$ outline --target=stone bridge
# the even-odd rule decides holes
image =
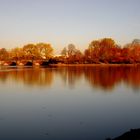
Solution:
[[[20,61],[11,60],[9,61],[0,61],[0,66],[48,66],[51,62],[50,61],[40,60],[33,60],[35,61],[30,60],[26,60]]]

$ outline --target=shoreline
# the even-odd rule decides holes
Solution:
[[[51,64],[48,66],[52,66],[65,67],[69,67],[74,66],[77,67],[75,66],[80,67],[85,66],[89,67],[100,66],[102,67],[107,66],[140,66],[140,64],[106,64],[102,63],[104,64]]]
[[[3,67],[7,68],[5,67],[9,68],[11,67],[12,68],[40,68],[45,67],[43,68],[47,67],[45,68],[54,67],[135,67],[140,66],[140,64],[136,63],[138,64],[107,64],[104,63],[100,64],[51,64],[42,66],[40,65],[34,65],[30,66],[18,65],[14,66],[6,65],[0,65],[0,68],[5,68]]]

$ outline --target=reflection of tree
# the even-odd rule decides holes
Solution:
[[[83,74],[85,77],[85,78],[90,84],[93,87],[101,88],[105,90],[109,90],[113,89],[116,85],[123,81],[124,82],[134,88],[140,89],[140,66],[94,66],[92,67],[69,67],[61,68],[56,72],[59,72],[60,75],[64,82],[64,83],[68,83],[69,86],[72,87],[75,85],[78,80],[81,80]]]
[[[53,74],[51,69],[24,69],[20,70],[13,70],[5,72],[0,72],[0,80],[3,80],[1,81],[12,79],[12,81],[14,81],[18,83],[24,83],[25,85],[32,86],[51,86],[53,79]]]
[[[86,70],[85,75],[86,78],[93,87],[99,87],[105,89],[110,89],[114,88],[115,84],[116,84],[121,81],[121,71],[117,69],[119,68],[113,67],[105,67],[107,66],[103,67],[97,66],[98,67],[93,67]]]
[[[0,81],[4,83],[4,81],[5,83],[8,77],[7,73],[5,72],[0,72]]]
[[[68,78],[68,84],[71,86],[69,87],[74,87],[76,81],[80,79],[82,74],[83,74],[83,69],[78,68],[74,67],[69,67],[68,69],[67,67],[68,76],[67,74]]]
[[[59,68],[61,69],[57,70],[58,75],[59,73],[64,83],[69,85],[70,88],[73,88],[76,84],[77,81],[81,79],[82,74],[84,74],[83,68],[81,67],[62,67],[64,68]]]
[[[101,66],[97,67],[90,68],[85,72],[85,76],[88,81],[89,81],[91,85],[95,87],[99,87],[105,89],[112,89],[114,88],[116,84],[121,83],[119,82],[123,81],[127,84],[131,86],[137,88],[135,87],[140,88],[140,68],[138,65],[137,67],[131,66],[107,66],[99,67]]]
[[[137,66],[133,67],[127,67],[125,71],[127,72],[123,74],[126,75],[124,77],[124,81],[129,85],[133,86],[133,88],[140,88],[140,66]]]
[[[89,67],[83,66],[85,67],[80,66],[80,67],[73,66],[65,67],[56,67],[55,69],[49,68],[41,68],[29,69],[25,68],[21,69],[9,70],[0,71],[0,81],[5,82],[9,80],[9,79],[18,83],[24,83],[25,85],[32,86],[50,86],[53,82],[54,78],[54,74],[55,74],[57,78],[58,75],[62,78],[63,82],[71,88],[76,87],[80,80],[85,77],[85,78],[90,84],[93,87],[101,88],[105,90],[110,90],[114,88],[115,86],[121,82],[123,82],[130,86],[138,91],[140,88],[140,66],[132,66],[128,65],[122,66],[103,66],[99,65],[97,66]]]

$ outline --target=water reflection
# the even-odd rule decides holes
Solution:
[[[23,83],[24,85],[33,86],[51,86],[53,83],[57,78],[57,76],[60,76],[64,84],[69,84],[67,85],[71,88],[75,87],[77,82],[81,81],[83,78],[91,86],[94,88],[97,88],[105,90],[112,90],[116,87],[115,86],[123,82],[129,86],[136,90],[139,90],[140,86],[140,66],[96,66],[92,67],[65,67],[45,68],[21,68],[23,69],[15,68],[7,68],[0,70],[0,81],[3,83],[8,82],[6,81],[12,80],[12,82]]]
[[[67,83],[70,88],[74,88],[77,84],[77,82],[78,82],[83,78],[85,78],[83,76],[85,75],[85,71],[84,67],[65,67],[57,69],[57,75],[58,73],[65,85],[66,85]]]
[[[10,80],[12,80],[12,82],[22,83],[28,86],[51,86],[51,85],[53,81],[53,76],[52,69],[44,69],[36,68],[38,69],[29,68],[17,69],[19,68],[12,69],[14,68],[10,69],[12,68],[7,68],[5,69],[0,71],[0,78],[1,82],[6,82]]]
[[[57,69],[57,73],[59,73],[61,78],[62,78],[64,83],[69,83],[67,84],[71,87],[74,87],[78,81],[82,80],[83,76],[87,82],[94,88],[97,88],[105,90],[112,90],[116,87],[115,86],[123,82],[134,89],[137,90],[140,88],[140,66],[95,66],[93,67],[68,67]]]
[[[86,140],[102,140],[108,137],[112,138],[118,136],[131,128],[139,128],[140,124],[139,115],[140,117],[140,94],[133,94],[134,92],[127,87],[127,85],[138,90],[140,89],[140,67],[123,66],[121,67],[95,66],[93,67],[61,67],[39,68],[19,68],[15,67],[9,68],[4,68],[0,70],[0,86],[1,90],[0,95],[0,139],[9,140],[13,139],[15,140],[24,139],[43,140],[47,139],[52,140],[75,140],[79,139]],[[106,95],[104,91],[114,94],[111,95]],[[69,87],[74,88],[72,91]],[[99,91],[94,88],[101,89]],[[98,94],[93,94],[94,91]],[[114,90],[109,92],[108,90]]]
[[[103,88],[105,90],[109,90],[114,89],[114,87],[122,82],[123,82],[128,85],[132,87],[134,87],[139,88],[140,84],[140,67],[130,66],[119,66],[115,67],[99,67],[88,69],[85,73],[87,79],[93,87]]]

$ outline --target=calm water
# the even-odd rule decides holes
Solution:
[[[65,67],[43,68],[1,68],[0,71],[0,140],[30,140],[37,140],[103,140],[108,137],[115,137],[132,128],[140,128],[140,67],[134,67],[124,66],[122,67]]]

